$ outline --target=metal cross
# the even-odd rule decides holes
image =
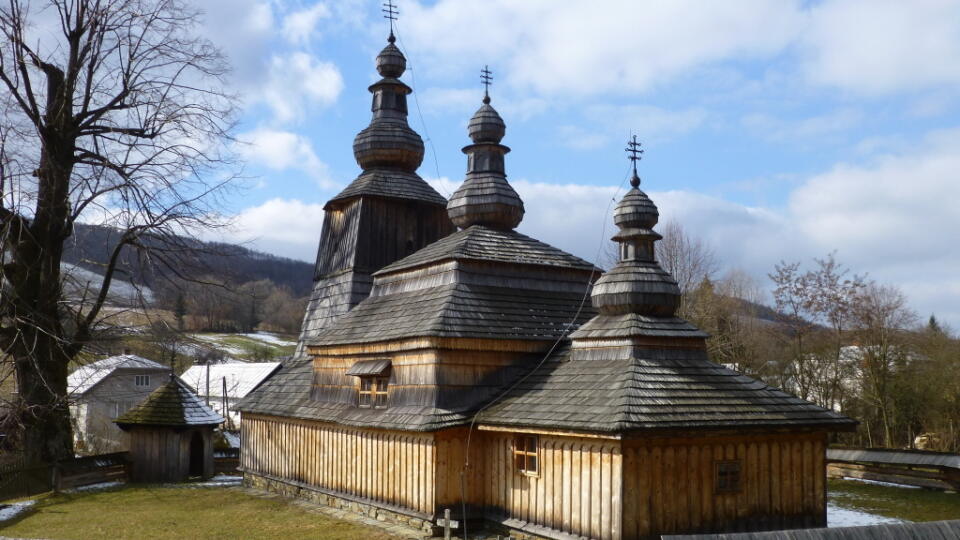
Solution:
[[[399,13],[393,0],[387,0],[383,5],[382,11],[384,14],[384,18],[387,18],[390,22],[390,38],[393,38],[394,22],[396,20]]]
[[[637,161],[641,159],[644,151],[641,147],[641,143],[638,142],[636,135],[632,135],[630,140],[628,142],[625,151],[629,154],[628,157],[632,162],[633,166],[633,176],[631,179],[631,185],[634,187],[638,187],[640,182],[637,172]]]
[[[489,87],[492,83],[492,73],[486,64],[481,71],[481,81],[485,88],[485,95],[484,102],[487,103],[489,102]]]

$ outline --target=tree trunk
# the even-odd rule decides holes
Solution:
[[[33,221],[29,224],[28,232],[15,239],[12,272],[6,275],[17,295],[11,302],[18,332],[9,350],[14,358],[19,396],[25,410],[23,448],[26,455],[48,462],[73,457],[72,431],[67,396],[67,371],[72,349],[61,320],[60,303],[63,299],[60,270],[64,241],[71,235],[69,195],[75,141],[70,137],[71,107],[61,70],[45,65],[44,70],[47,76],[47,109],[38,169],[37,198]]]

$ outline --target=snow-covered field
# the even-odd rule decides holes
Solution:
[[[267,332],[256,332],[254,333],[238,334],[238,335],[270,344],[280,346],[292,346],[296,345],[296,342],[285,339],[275,334]]]

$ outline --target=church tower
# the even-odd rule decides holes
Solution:
[[[447,215],[446,200],[415,173],[424,158],[424,146],[421,138],[407,123],[407,97],[413,90],[398,79],[406,70],[406,58],[394,44],[395,38],[391,30],[387,45],[376,58],[376,68],[382,78],[368,88],[372,95],[372,121],[356,137],[353,144],[354,156],[363,172],[340,193],[327,202],[315,269],[313,291],[304,317],[297,355],[303,354],[304,344],[369,295],[372,284],[372,273],[450,234],[455,229]]]

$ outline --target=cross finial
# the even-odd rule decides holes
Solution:
[[[395,43],[394,30],[394,21],[396,20],[399,13],[393,0],[387,0],[383,5],[382,12],[384,13],[384,17],[390,21],[390,34],[387,40],[391,43]]]
[[[635,188],[639,187],[640,179],[637,173],[637,161],[641,159],[644,151],[641,147],[641,143],[638,143],[636,135],[632,135],[630,140],[628,141],[626,151],[628,154],[628,159],[632,160],[633,168],[633,175],[631,179],[631,186]]]
[[[483,102],[488,103],[490,102],[489,93],[489,87],[492,83],[492,73],[486,64],[481,71],[481,81],[485,88],[485,94]]]

